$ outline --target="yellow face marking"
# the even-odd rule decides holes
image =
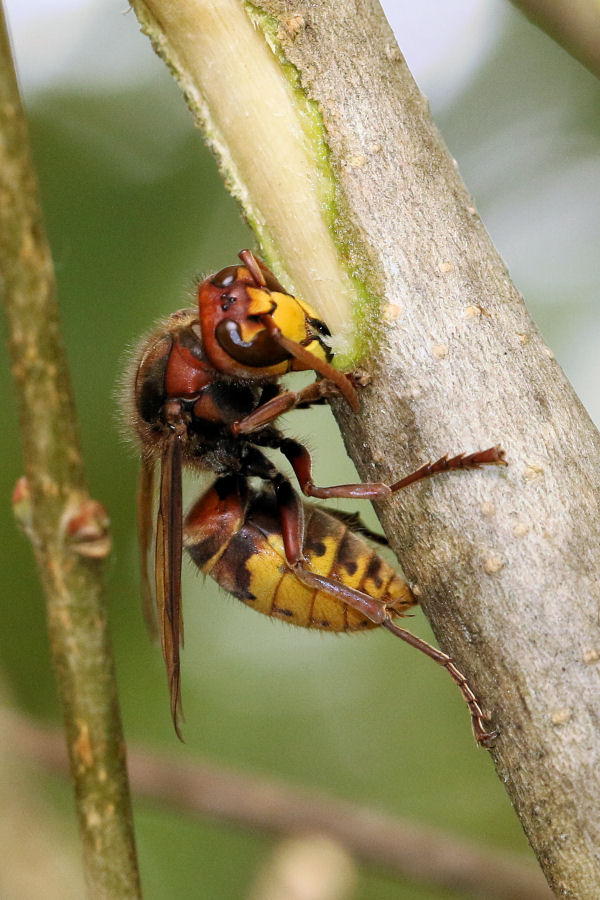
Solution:
[[[319,359],[324,361],[328,361],[328,355],[325,349],[319,340],[314,340],[309,343],[304,345],[313,355]],[[292,364],[292,369],[296,364],[294,361]]]
[[[238,324],[239,333],[243,341],[250,343],[254,340],[257,335],[265,330],[265,326],[261,322],[257,322],[252,320],[246,319]]]
[[[273,312],[275,305],[274,299],[269,291],[259,288],[247,287],[246,289],[251,301],[248,307],[248,314],[255,315],[267,314]]]
[[[301,344],[310,334],[307,327],[306,315],[302,307],[298,303],[295,298],[290,295],[284,294],[277,292],[272,292],[271,296],[277,306],[272,313],[272,317],[276,324],[287,338],[295,341]]]
[[[247,287],[247,291],[251,301],[248,307],[248,316],[270,315],[285,337],[303,345],[320,360],[326,361],[328,357],[326,351],[318,339],[308,341],[316,331],[309,325],[308,318],[316,317],[316,313],[305,303],[290,295],[279,292],[273,292],[260,288]],[[247,320],[239,324],[240,335],[245,342],[250,343],[265,327],[260,323]],[[296,370],[304,370],[304,366],[293,360],[266,368],[273,375],[284,374],[291,369]]]

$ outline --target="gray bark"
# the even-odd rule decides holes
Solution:
[[[562,896],[593,899],[600,895],[600,850],[599,629],[600,571],[599,436],[556,361],[544,343],[473,208],[473,204],[401,58],[390,59],[391,34],[372,4],[358,4],[353,17],[331,3],[321,17],[310,3],[311,27],[289,47],[290,58],[304,72],[310,64],[310,94],[322,102],[335,160],[363,151],[365,166],[339,166],[338,175],[351,210],[385,280],[385,305],[379,346],[367,365],[374,382],[363,394],[360,416],[339,412],[348,449],[364,479],[390,481],[432,457],[502,442],[510,467],[448,477],[416,486],[378,508],[385,530],[409,578],[417,583],[422,603],[441,645],[471,677],[501,734],[492,756],[550,884]],[[328,106],[335,111],[335,128],[331,127]],[[369,143],[382,149],[368,154]]]

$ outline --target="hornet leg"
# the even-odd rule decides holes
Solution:
[[[360,613],[373,622],[382,626],[444,667],[458,686],[470,712],[475,739],[479,746],[490,747],[497,736],[497,731],[486,731],[485,724],[487,717],[466,678],[457,668],[449,656],[394,623],[390,612],[384,603],[360,591],[345,585],[340,581],[316,574],[307,567],[303,553],[304,522],[302,501],[284,476],[278,474],[275,483],[275,490],[279,509],[284,547],[288,564],[298,579],[307,586],[326,593]]]
[[[452,457],[445,456],[433,463],[429,463],[389,486],[380,482],[339,485],[326,487],[316,487],[312,478],[312,461],[308,450],[299,442],[289,438],[282,438],[278,444],[279,449],[289,461],[295,473],[302,491],[307,496],[324,499],[338,498],[381,499],[415,482],[446,471],[464,469],[475,469],[488,464],[506,465],[504,452],[498,445],[483,451],[478,451],[467,455],[459,454]]]

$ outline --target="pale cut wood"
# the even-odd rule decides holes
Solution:
[[[378,507],[387,534],[415,587],[442,646],[473,681],[501,734],[493,754],[497,769],[552,887],[559,896],[590,900],[600,896],[600,741],[599,736],[600,662],[600,529],[599,436],[533,322],[478,217],[455,165],[429,116],[427,102],[415,86],[376,0],[300,1],[264,0],[238,9],[266,13],[270,18],[257,17],[280,55],[296,67],[305,94],[318,105],[336,180],[337,234],[358,281],[383,298],[378,328],[372,309],[365,329],[378,334],[364,366],[373,377],[357,416],[339,405],[338,414],[348,448],[364,479],[391,481],[441,453],[483,448],[500,441],[507,453],[508,469],[449,475],[417,485]],[[159,25],[170,2],[135,3],[154,41],[184,84],[193,81],[190,68],[181,69],[177,33]],[[295,252],[276,220],[271,220],[268,235],[294,284],[329,318],[322,292],[312,290],[302,250]],[[228,178],[235,169],[236,194],[250,206],[259,202],[259,185],[235,158],[232,165],[221,155]],[[261,152],[261,130],[238,123],[255,155]],[[186,2],[177,8],[179,17],[200,11],[219,3]],[[285,187],[288,209],[301,189],[291,176]],[[221,107],[237,102],[226,88],[217,100]],[[186,53],[193,44],[193,33],[187,32]]]

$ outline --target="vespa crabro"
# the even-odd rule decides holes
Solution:
[[[496,447],[427,464],[393,484],[367,483],[319,487],[313,482],[311,455],[300,442],[284,436],[274,425],[276,418],[294,408],[305,408],[340,394],[356,411],[358,379],[332,367],[328,327],[307,303],[287,293],[271,271],[247,249],[239,254],[241,262],[205,279],[197,286],[197,307],[177,311],[143,341],[132,366],[133,384],[124,401],[141,448],[142,468],[138,501],[138,520],[145,610],[156,608],[170,694],[171,714],[177,735],[181,737],[180,641],[182,637],[181,572],[183,546],[197,566],[240,600],[265,614],[305,627],[342,632],[381,626],[423,652],[447,669],[469,706],[476,742],[487,747],[496,735],[485,727],[486,717],[470,686],[449,657],[395,623],[416,601],[407,583],[370,545],[386,540],[365,528],[356,516],[304,503],[288,478],[264,455],[264,449],[279,450],[290,463],[303,495],[313,498],[381,499],[423,478],[454,469],[475,468],[485,464],[503,464],[503,451]],[[183,467],[211,472],[217,478],[183,518],[181,476]],[[283,389],[278,380],[288,372],[314,370],[318,379],[297,392]],[[154,479],[157,466],[161,468],[152,580],[149,563],[152,551]],[[257,489],[250,479],[258,479],[263,485]]]

